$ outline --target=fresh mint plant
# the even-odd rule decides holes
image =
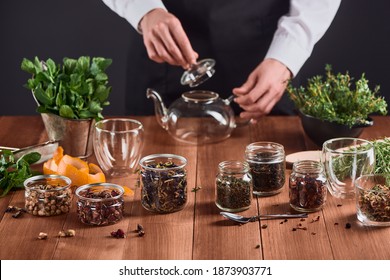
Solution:
[[[108,85],[108,77],[105,70],[113,63],[111,59],[96,57],[81,56],[77,59],[69,58],[64,58],[62,65],[56,63],[50,58],[45,61],[41,61],[37,56],[32,61],[24,58],[21,64],[21,69],[32,75],[25,86],[32,91],[39,105],[37,109],[38,113],[52,113],[68,119],[84,119],[93,118],[97,121],[103,119],[102,111],[104,106],[110,105],[108,99],[112,87]]]
[[[379,92],[380,86],[376,86],[374,90],[370,89],[368,82],[363,73],[360,79],[354,83],[348,72],[344,74],[333,74],[331,65],[326,65],[326,78],[319,75],[309,79],[305,88],[301,86],[295,89],[290,83],[286,90],[298,109],[303,113],[320,119],[345,125],[351,127],[355,125],[365,124],[369,121],[367,119],[369,114],[378,113],[383,115],[387,115],[387,104],[383,97],[376,96]]]
[[[24,155],[17,160],[16,160],[12,152],[7,150],[2,150],[0,157],[0,197],[5,196],[11,189],[16,188],[24,188],[23,183],[25,180],[33,175],[33,173],[30,168],[30,164],[37,162],[41,157],[40,153],[34,152]]]

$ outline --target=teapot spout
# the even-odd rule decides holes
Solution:
[[[155,115],[158,123],[166,130],[168,129],[168,124],[167,126],[168,118],[168,111],[165,105],[164,104],[160,94],[156,91],[152,89],[148,88],[146,93],[146,97],[148,98],[152,98],[154,102],[155,110]]]

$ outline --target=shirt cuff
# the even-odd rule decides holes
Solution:
[[[298,73],[305,62],[310,56],[312,51],[306,49],[301,46],[291,37],[287,34],[279,34],[274,37],[269,49],[265,57],[266,58],[270,58],[275,59],[279,61],[288,67],[292,74],[294,78]]]

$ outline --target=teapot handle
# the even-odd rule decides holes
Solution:
[[[251,120],[252,119],[243,119],[239,117],[237,117],[236,115],[235,120],[236,127],[242,127],[247,125],[250,124]],[[226,105],[230,105],[230,104],[234,99],[236,96],[233,94],[227,98],[223,100]],[[237,121],[237,119],[240,119],[240,121]]]

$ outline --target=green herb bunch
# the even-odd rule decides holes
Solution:
[[[100,57],[91,58],[87,56],[83,56],[76,59],[68,58],[64,58],[62,65],[56,63],[50,58],[43,62],[36,56],[33,61],[24,58],[21,64],[21,69],[32,75],[25,86],[32,91],[39,105],[37,109],[38,113],[50,113],[58,115],[65,118],[74,119],[84,119],[93,118],[97,120],[103,119],[102,111],[104,106],[109,105],[108,98],[111,88],[108,84],[108,77],[105,71],[111,64],[113,60]]]
[[[306,88],[303,87],[295,88],[290,83],[287,88],[287,92],[299,110],[303,113],[320,119],[345,125],[350,127],[367,123],[368,114],[377,113],[387,115],[387,104],[383,97],[376,96],[379,92],[380,86],[376,86],[374,90],[369,89],[368,81],[363,73],[360,79],[353,83],[353,79],[348,72],[345,74],[338,73],[337,75],[333,73],[331,65],[325,65],[326,75],[325,79],[320,75],[312,77],[308,81]]]
[[[0,197],[5,196],[11,189],[16,188],[24,188],[23,184],[24,180],[25,180],[33,175],[29,165],[36,162],[42,157],[38,152],[33,152],[22,156],[22,157],[16,160],[12,152],[7,150],[3,150],[0,155]]]

